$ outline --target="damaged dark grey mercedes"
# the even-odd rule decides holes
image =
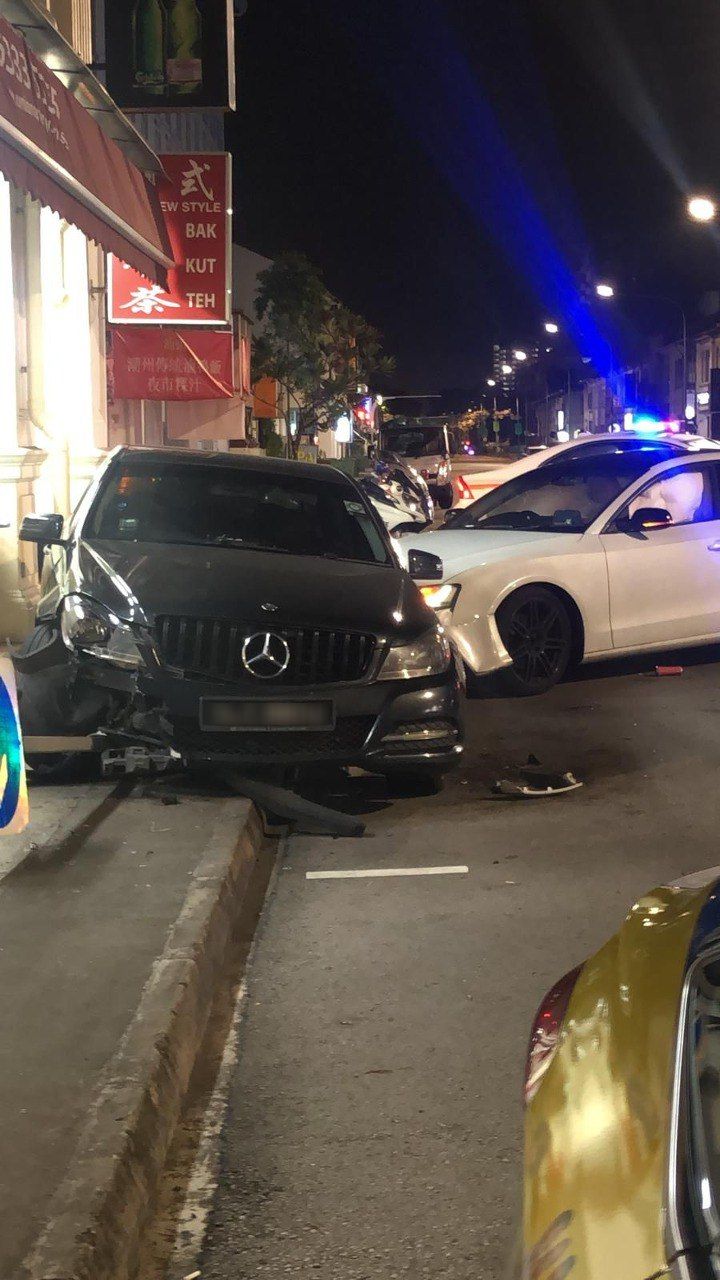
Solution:
[[[459,674],[448,641],[409,575],[399,565],[383,525],[352,479],[329,467],[184,450],[119,449],[107,460],[67,526],[55,515],[25,517],[20,538],[36,543],[44,564],[36,628],[15,654],[23,732],[29,738],[88,737],[108,772],[144,764],[150,770],[174,764],[237,766],[293,766],[322,761],[363,766],[371,772],[437,779],[462,753]],[[34,766],[53,765],[56,757],[31,759]]]

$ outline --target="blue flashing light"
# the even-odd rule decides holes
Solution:
[[[493,104],[476,79],[438,0],[399,0],[392,8],[393,40],[364,32],[366,53],[369,38],[373,63],[402,120],[469,211],[481,234],[489,235],[509,263],[537,297],[546,313],[554,316],[600,375],[608,376],[616,363],[613,358],[612,319],[605,315],[601,323],[583,294],[583,283],[570,264],[584,244],[584,235],[574,212],[574,200],[568,184],[558,180],[558,167],[544,165],[539,154],[532,163],[525,146],[522,160],[514,150]],[[405,57],[388,61],[388,50],[403,47]]]
[[[628,424],[631,429],[643,434],[676,434],[682,430],[679,420],[660,419],[648,414],[637,414],[632,416],[632,421]]]
[[[643,415],[634,417],[632,425],[635,430],[645,433],[657,433],[664,429],[665,424],[659,420],[649,416]]]

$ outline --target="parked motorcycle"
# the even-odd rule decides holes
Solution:
[[[357,476],[357,482],[363,489],[390,532],[395,534],[406,533],[418,533],[427,528],[431,522],[420,502],[414,494],[387,475],[379,474],[376,468],[364,472]]]

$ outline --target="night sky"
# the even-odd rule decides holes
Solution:
[[[701,294],[720,287],[720,233],[688,224],[683,217],[684,193],[697,188],[720,194],[720,5],[717,0],[345,0],[251,0],[239,25],[239,110],[228,137],[236,158],[236,239],[269,256],[300,249],[318,264],[331,291],[378,326],[398,364],[396,386],[412,392],[481,384],[489,372],[493,341],[531,344],[547,315],[562,321],[571,304],[566,281],[610,275],[627,296],[622,309],[639,331],[675,336],[678,322],[670,305],[628,300],[631,293],[660,292],[682,298],[698,321]]]

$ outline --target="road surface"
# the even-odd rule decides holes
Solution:
[[[489,1280],[502,1276],[516,1221],[521,1123],[520,1097],[528,1024],[544,990],[614,932],[633,899],[664,879],[718,863],[716,784],[720,763],[720,672],[706,652],[677,679],[641,674],[651,663],[592,669],[541,700],[470,702],[468,709],[469,742],[464,764],[439,797],[387,803],[381,783],[358,779],[345,802],[367,811],[368,835],[363,841],[295,838],[289,842],[264,916],[252,966],[222,1142],[220,1182],[201,1268],[203,1280],[243,1280],[311,1275],[319,1280],[391,1280],[395,1277]],[[510,804],[489,798],[489,786],[533,752],[545,763],[575,770],[586,786],[568,797]],[[389,878],[307,879],[310,871],[467,866],[467,873]]]

